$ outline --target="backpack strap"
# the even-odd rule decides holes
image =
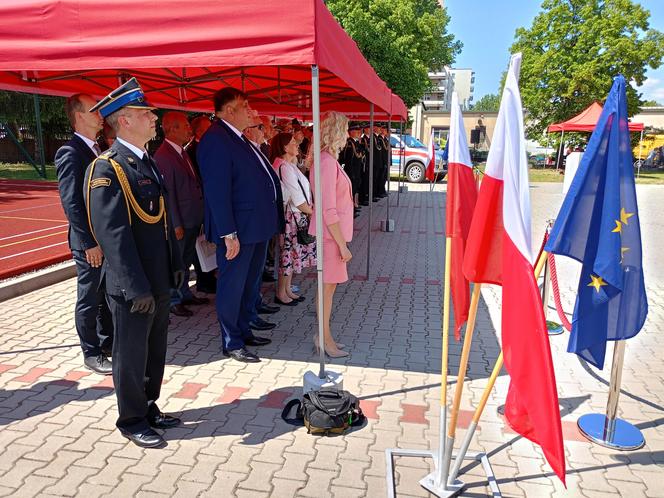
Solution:
[[[304,418],[302,410],[302,404],[300,400],[296,398],[289,401],[284,408],[282,412],[281,416],[284,421],[290,425],[299,426],[304,426]],[[289,419],[289,414],[294,406],[296,408],[295,417]]]

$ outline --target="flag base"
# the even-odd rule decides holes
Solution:
[[[395,456],[414,457],[431,457],[434,461],[434,467],[437,468],[439,464],[437,457],[433,451],[421,450],[397,449],[385,449],[386,459],[386,474],[387,494],[388,498],[396,498],[396,487],[394,477],[394,463],[393,459]],[[456,480],[452,483],[436,485],[436,478],[438,473],[435,469],[433,472],[419,481],[423,487],[436,496],[443,498],[448,498],[456,496],[464,490],[466,484],[459,480]],[[474,460],[480,462],[485,472],[488,484],[493,498],[497,498],[502,497],[496,478],[486,453],[467,453],[463,460]]]
[[[318,391],[324,388],[327,389],[343,390],[343,374],[327,370],[325,372],[325,378],[321,379],[317,374],[312,371],[308,371],[304,374],[303,381],[303,395],[311,391]]]
[[[602,414],[587,414],[580,417],[577,422],[578,427],[583,436],[591,441],[602,446],[614,449],[625,451],[636,450],[642,448],[645,444],[645,440],[640,430],[629,422],[617,418],[612,421]]]
[[[388,219],[384,220],[380,220],[380,227],[381,231],[386,232],[394,232],[395,230],[395,221],[392,219]]]
[[[548,334],[550,336],[552,336],[559,335],[563,333],[563,329],[562,325],[556,322],[547,320],[546,323]]]

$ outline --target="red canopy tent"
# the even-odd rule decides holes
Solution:
[[[548,132],[593,132],[603,109],[603,106],[597,102],[593,102],[592,104],[578,115],[560,123],[552,124],[548,127]],[[630,123],[628,124],[630,132],[638,132],[644,129],[643,123]]]
[[[130,75],[136,76],[152,102],[159,107],[204,111],[210,111],[212,93],[222,86],[235,86],[249,93],[252,107],[266,113],[312,115],[311,65],[319,66],[320,110],[334,109],[342,112],[367,111],[370,103],[389,113],[392,105],[391,92],[366,61],[353,41],[337,23],[321,0],[269,2],[259,0],[231,1],[202,0],[185,5],[175,0],[29,0],[15,1],[0,2],[0,89],[55,95],[69,95],[75,92],[87,92],[98,98],[104,96]]]
[[[407,114],[362,55],[354,42],[334,19],[321,0],[283,0],[277,3],[258,0],[200,0],[186,4],[179,0],[3,0],[0,4],[0,89],[64,96],[83,91],[99,99],[131,76],[136,76],[150,101],[159,107],[210,112],[212,93],[225,85],[243,89],[249,96],[250,105],[262,113],[309,116],[314,120],[313,144],[316,191],[320,192],[320,111],[335,110],[350,114],[377,110],[386,115],[399,114],[406,119]],[[318,244],[318,292],[319,316],[323,316],[322,245]],[[322,323],[319,319],[320,351],[320,378],[325,377]],[[323,240],[321,210],[317,210],[318,242]],[[370,258],[367,254],[367,277]]]

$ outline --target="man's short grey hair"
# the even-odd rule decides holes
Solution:
[[[121,116],[125,115],[126,112],[124,108],[122,108],[105,117],[105,121],[115,132],[117,134],[120,128],[120,126],[118,121]]]

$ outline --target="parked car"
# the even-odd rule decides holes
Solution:
[[[411,135],[406,134],[402,135],[396,134],[392,134],[390,138],[392,149],[392,160],[390,172],[396,174],[402,173],[410,183],[420,183],[426,180],[425,176],[428,150],[427,146]],[[436,160],[435,173],[438,173],[438,178],[442,179],[447,174],[447,163],[443,158],[443,154],[442,150],[435,150]],[[399,169],[401,157],[401,172]]]

